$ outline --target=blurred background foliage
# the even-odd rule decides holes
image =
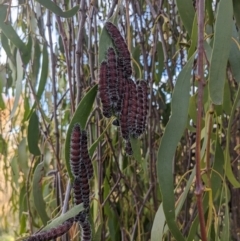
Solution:
[[[8,233],[15,238],[23,237],[35,232],[54,218],[64,213],[73,206],[69,188],[69,175],[66,167],[65,142],[69,125],[78,104],[85,95],[88,105],[78,113],[80,119],[85,119],[89,140],[88,144],[94,167],[94,178],[91,182],[91,218],[94,240],[139,240],[176,240],[176,230],[180,231],[185,240],[200,240],[200,235],[195,192],[195,166],[194,153],[195,149],[197,80],[196,73],[197,22],[196,17],[196,2],[191,0],[136,0],[117,1],[99,0],[87,1],[14,0],[0,2],[0,29],[1,33],[0,48],[0,166],[1,170],[0,183],[0,234]],[[204,110],[202,121],[202,179],[206,188],[203,197],[207,234],[209,240],[240,240],[240,211],[239,206],[240,194],[239,149],[239,111],[240,53],[239,49],[240,5],[238,0],[228,3],[232,8],[224,9],[225,1],[205,0],[205,61],[204,65],[206,81],[203,100]],[[125,38],[132,57],[133,79],[146,79],[149,84],[149,112],[147,130],[139,141],[135,141],[133,158],[125,155],[121,136],[117,127],[111,125],[111,120],[102,117],[98,96],[93,103],[96,93],[91,95],[89,90],[98,82],[98,68],[110,43],[103,30],[104,24],[109,18],[117,25],[121,33]],[[58,240],[79,240],[79,230],[75,225],[69,233]],[[164,199],[169,201],[169,207],[161,206]],[[218,81],[218,72],[222,73],[223,82]],[[169,132],[165,132],[163,141],[161,142],[167,123]],[[226,15],[231,16],[230,21],[225,21]],[[215,63],[217,70],[212,70]]]

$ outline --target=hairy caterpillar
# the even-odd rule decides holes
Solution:
[[[121,58],[121,62],[124,69],[124,77],[128,78],[132,75],[131,60],[130,53],[128,49],[127,45],[124,40],[124,39],[121,35],[118,29],[115,25],[110,22],[106,22],[106,24],[105,25],[108,32],[111,37],[116,48],[118,52],[119,58]]]
[[[107,62],[105,61],[103,61],[100,66],[99,83],[99,96],[101,100],[102,106],[103,114],[106,118],[110,118],[112,115],[112,110],[111,105],[108,88],[109,88],[108,84],[107,71]]]
[[[107,52],[107,68],[108,66],[107,73],[109,91],[109,95],[111,103],[111,105],[114,111],[116,111],[116,108],[119,97],[118,90],[118,82],[117,65],[117,61],[115,52],[113,48],[111,47],[110,47]]]
[[[79,175],[80,161],[81,156],[80,149],[80,145],[81,131],[80,126],[79,124],[75,124],[72,131],[71,135],[70,144],[70,164],[73,175],[75,177]]]

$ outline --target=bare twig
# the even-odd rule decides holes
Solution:
[[[195,193],[197,200],[197,205],[200,224],[201,238],[203,241],[207,241],[205,222],[204,216],[203,203],[202,204],[203,190],[204,188],[202,184],[201,173],[201,126],[203,106],[203,101],[204,79],[204,65],[203,61],[204,53],[204,45],[203,47],[204,39],[204,1],[198,0],[198,6],[197,10],[198,20],[198,44],[197,51],[198,53],[197,66],[198,88],[197,111],[197,119],[196,142],[196,184]]]
[[[72,79],[71,65],[70,50],[68,47],[68,39],[65,31],[60,18],[57,14],[56,17],[57,22],[59,30],[59,31],[62,41],[66,58],[67,69],[68,77],[69,87],[70,91],[71,107],[71,113],[73,114],[75,109],[74,104],[74,98],[73,94]],[[56,3],[56,0],[53,1]]]
[[[82,61],[83,49],[83,44],[84,30],[84,26],[86,19],[87,15],[86,14],[86,1],[84,0],[81,1],[80,9],[78,13],[79,28],[77,37],[76,52],[76,58],[75,69],[76,73],[77,91],[77,99],[76,104],[77,106],[81,99],[82,90],[83,82],[82,84],[83,78],[83,73],[81,61]]]
[[[158,22],[158,28],[161,40],[164,56],[164,65],[167,71],[169,84],[171,89],[172,91],[173,89],[173,85],[172,76],[168,63],[168,59],[167,47],[164,38],[161,24],[160,23],[160,19],[158,19],[158,16],[155,10],[150,1],[151,0],[146,0],[146,1],[150,8],[152,14],[156,22],[157,20]]]

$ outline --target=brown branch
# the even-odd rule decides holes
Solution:
[[[65,54],[67,67],[68,79],[70,91],[71,109],[71,113],[73,114],[75,109],[74,102],[73,90],[72,83],[72,77],[71,66],[70,51],[68,47],[68,39],[65,31],[60,18],[57,14],[56,17],[56,18],[60,35],[62,40],[63,45]],[[53,1],[56,3],[56,0]]]
[[[83,47],[84,28],[84,25],[87,17],[86,12],[86,1],[84,0],[81,1],[80,9],[78,13],[79,28],[77,37],[76,52],[76,56],[75,69],[76,73],[77,91],[77,99],[76,104],[77,106],[81,99],[82,90],[82,88],[83,82],[82,84],[83,77],[83,73],[82,66],[81,61],[82,63]]]
[[[204,65],[203,61],[204,55],[204,45],[203,47],[204,39],[204,1],[198,0],[197,14],[198,20],[198,43],[197,52],[198,56],[197,63],[197,68],[198,88],[197,111],[197,118],[196,141],[196,182],[195,193],[197,201],[198,214],[199,218],[200,226],[201,237],[202,241],[207,241],[205,222],[203,205],[202,201],[204,188],[202,184],[201,173],[201,126],[203,107],[203,102],[204,80]]]

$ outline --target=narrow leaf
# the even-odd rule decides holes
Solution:
[[[5,20],[7,12],[7,5],[1,5],[0,8],[0,27],[2,30],[4,34],[21,52],[21,54],[25,54],[26,52],[26,50],[25,45],[16,32],[10,24],[5,23]]]
[[[105,27],[106,26],[104,26],[101,33],[99,41],[99,46],[101,46],[101,48],[99,48],[99,63],[101,63],[106,57],[106,52],[110,46],[113,46],[112,41]]]
[[[8,41],[8,39],[3,32],[2,34],[1,32],[1,42],[2,46],[4,49],[9,59],[11,60],[12,64],[14,64],[15,66],[16,63],[11,51]]]
[[[67,134],[65,142],[65,155],[66,167],[69,175],[72,179],[72,175],[70,165],[70,138],[73,127],[76,123],[80,123],[80,125],[81,129],[85,129],[87,120],[89,115],[91,112],[93,104],[94,101],[97,93],[97,85],[95,85],[95,86],[91,88],[83,98],[79,104],[76,111],[75,112],[73,117],[68,128]]]
[[[137,160],[139,164],[142,164],[142,158],[140,146],[140,141],[141,140],[137,139],[131,137],[130,139],[133,152],[133,155],[136,160]]]
[[[236,21],[239,29],[240,27],[240,1],[238,0],[233,0],[233,4],[234,16],[236,20]]]
[[[231,67],[232,73],[235,79],[239,84],[240,81],[240,70],[239,66],[240,60],[240,46],[238,32],[237,32],[235,24],[233,24],[232,37],[230,52],[229,57],[229,62]]]
[[[35,112],[33,112],[29,121],[28,130],[28,137],[27,135],[28,141],[28,146],[30,153],[31,153],[36,156],[40,155],[41,153],[38,146],[39,128],[39,124],[38,117]]]
[[[154,219],[153,226],[151,232],[151,241],[156,241],[163,240],[164,232],[165,220],[165,216],[163,211],[163,207],[162,204],[161,204],[158,209]]]
[[[61,11],[63,10],[59,7],[53,2],[49,0],[35,0],[38,2],[43,6],[45,7],[57,15],[61,17],[67,18],[71,18],[72,17],[77,13],[79,9],[79,5],[78,5],[67,11]]]
[[[75,206],[62,215],[52,220],[47,226],[42,229],[42,231],[46,231],[56,227],[60,225],[67,220],[71,218],[77,216],[75,215],[84,210],[82,202],[81,204],[79,204]]]
[[[44,225],[46,225],[49,219],[49,218],[46,212],[46,207],[45,202],[43,198],[42,191],[42,184],[41,186],[42,179],[44,176],[44,163],[42,162],[40,162],[37,166],[34,172],[33,179],[33,195],[34,205]]]
[[[184,26],[186,29],[190,37],[192,32],[192,27],[194,20],[194,15],[195,11],[192,4],[192,0],[176,0],[178,11]]]
[[[224,83],[226,76],[226,68],[229,55],[230,48],[231,42],[231,37],[232,31],[230,26],[232,26],[232,18],[233,12],[232,5],[232,1],[226,0],[221,0],[218,4],[217,17],[215,26],[215,30],[213,48],[211,60],[209,79],[209,89],[210,97],[213,103],[217,105],[221,105],[223,101],[223,95]]]
[[[185,240],[178,228],[175,219],[175,212],[174,193],[172,167],[172,163],[177,145],[183,133],[187,123],[189,101],[190,95],[189,97],[190,85],[191,73],[194,56],[192,56],[180,73],[178,77],[176,85],[173,93],[172,102],[172,114],[164,132],[158,152],[157,169],[158,179],[162,195],[163,207],[164,212],[166,217],[166,221],[168,225],[169,229],[175,238],[180,241]]]
[[[16,89],[16,93],[15,95],[13,107],[10,115],[11,119],[13,117],[18,106],[19,101],[22,90],[22,85],[23,73],[22,62],[19,51],[17,51],[17,55],[16,59],[17,65],[17,74]]]

